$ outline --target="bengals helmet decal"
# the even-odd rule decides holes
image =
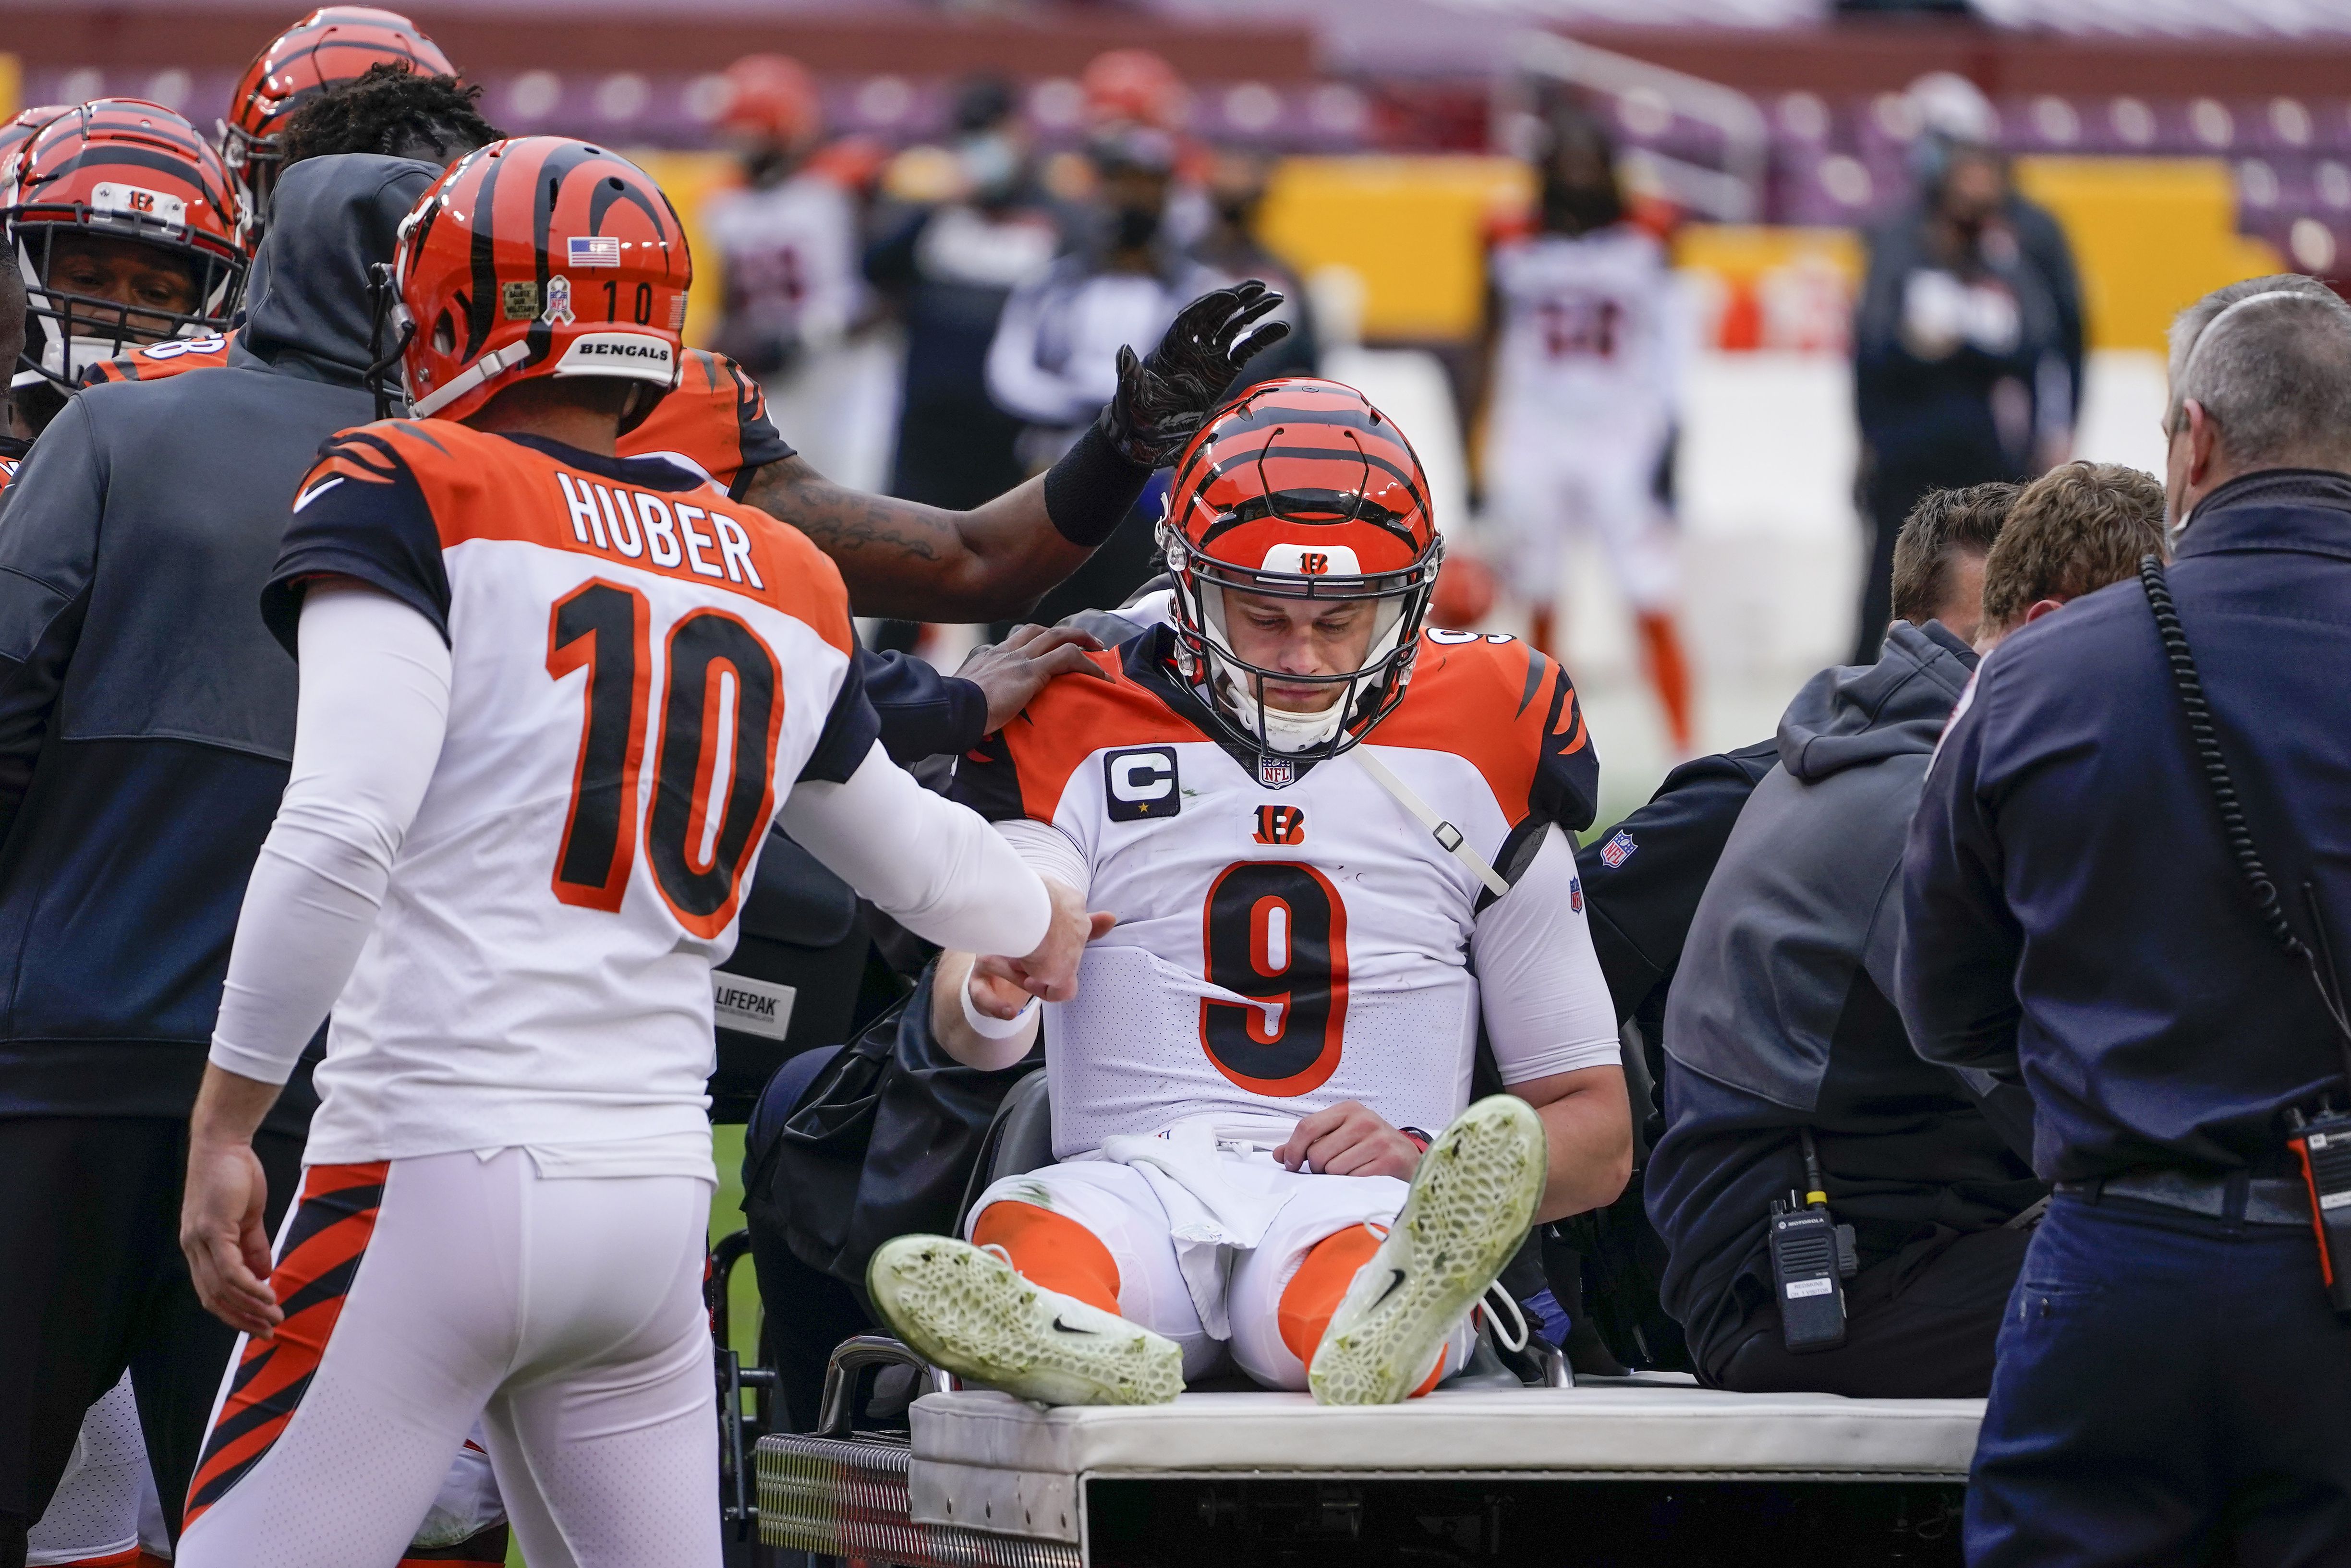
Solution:
[[[691,263],[683,225],[656,183],[616,153],[571,140],[543,135],[489,143],[452,166],[402,222],[392,267],[408,398],[413,416],[463,419],[507,386],[532,377],[605,376],[648,382],[666,392],[678,384]]]
[[[29,294],[26,364],[64,389],[96,361],[121,357],[138,344],[218,331],[230,322],[239,304],[249,254],[246,203],[219,155],[183,117],[156,104],[106,98],[70,108],[38,129],[11,160],[14,185],[1,216]],[[173,298],[120,298],[68,286],[57,265],[68,251],[82,258],[123,242],[145,247],[186,278]]]
[[[1405,435],[1356,390],[1325,379],[1289,378],[1261,383],[1210,414],[1176,464],[1158,538],[1175,581],[1176,657],[1180,675],[1203,689],[1213,712],[1240,740],[1266,754],[1325,758],[1353,747],[1402,699],[1443,557],[1420,462]],[[1229,634],[1234,593],[1266,599],[1330,602],[1369,601],[1373,606],[1369,643],[1362,664],[1353,670],[1310,675],[1260,666],[1236,653]],[[1288,710],[1267,702],[1266,683],[1337,688],[1336,700],[1311,712]]]
[[[434,42],[404,16],[370,5],[331,5],[313,11],[269,42],[247,67],[233,93],[230,117],[220,126],[220,151],[260,209],[265,204],[277,178],[280,158],[279,136],[287,118],[308,99],[329,87],[356,78],[379,63],[393,61],[427,75],[455,75],[455,68]]]

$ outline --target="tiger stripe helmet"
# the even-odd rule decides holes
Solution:
[[[67,105],[47,105],[24,109],[0,127],[0,207],[13,204],[17,178],[17,155],[38,131],[71,108]]]
[[[29,294],[26,364],[66,390],[91,363],[121,356],[139,344],[216,331],[227,326],[239,305],[248,256],[247,207],[220,156],[183,117],[155,103],[106,98],[69,108],[36,131],[13,159],[14,187],[0,215]],[[193,288],[189,309],[123,302],[65,288],[52,274],[57,246],[72,239],[125,241],[152,248],[184,265]]]
[[[1212,709],[1242,742],[1270,753],[1332,756],[1359,742],[1403,698],[1443,557],[1421,464],[1404,434],[1360,392],[1335,381],[1290,377],[1260,383],[1210,414],[1175,465],[1159,538],[1175,584],[1174,618],[1179,674],[1204,690]],[[1266,668],[1239,658],[1228,639],[1227,593],[1282,599],[1376,601],[1372,634],[1363,664],[1353,671],[1311,676]],[[1337,702],[1315,714],[1289,713],[1266,702],[1267,683],[1342,685]]]
[[[371,6],[332,5],[311,12],[269,42],[247,67],[233,93],[230,116],[220,126],[220,152],[249,193],[257,211],[265,206],[281,163],[280,134],[287,118],[306,100],[329,87],[356,78],[383,61],[402,62],[426,75],[455,75],[455,68],[435,43],[403,15]]]
[[[616,153],[569,139],[541,135],[489,143],[453,165],[402,222],[393,261],[407,394],[413,416],[464,419],[507,387],[532,377],[605,376],[647,382],[667,392],[678,383],[691,261],[682,224],[657,183]]]

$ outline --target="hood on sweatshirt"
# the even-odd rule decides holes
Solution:
[[[251,269],[245,319],[230,362],[252,363],[356,387],[371,361],[372,313],[369,294],[370,265],[392,260],[399,224],[444,171],[433,163],[371,154],[342,154],[305,160],[284,172],[272,197],[271,222]]]
[[[1839,772],[1904,754],[1931,753],[1978,662],[1972,650],[1938,622],[1921,627],[1897,621],[1887,636],[1879,661],[1874,665],[1834,667],[1820,672],[1801,689],[1783,714],[1776,737],[1782,764],[1792,777],[1810,784]]]

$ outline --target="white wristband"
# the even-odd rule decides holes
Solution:
[[[1040,999],[1032,996],[1019,1012],[1009,1019],[1000,1019],[982,1013],[975,1007],[970,988],[971,976],[967,976],[965,984],[958,988],[958,996],[965,1022],[978,1035],[988,1040],[1007,1040],[1022,1031],[1036,1015],[1040,1005]]]

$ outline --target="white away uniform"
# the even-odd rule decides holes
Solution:
[[[1312,1244],[1353,1224],[1391,1220],[1407,1192],[1396,1178],[1286,1173],[1270,1156],[1301,1115],[1358,1100],[1394,1125],[1439,1130],[1468,1104],[1478,1027],[1483,1019],[1506,1086],[1619,1061],[1614,1016],[1591,944],[1565,825],[1589,821],[1596,769],[1574,691],[1558,666],[1513,639],[1429,632],[1405,697],[1363,744],[1516,883],[1499,900],[1349,754],[1311,764],[1235,753],[1165,664],[1172,632],[1163,625],[1098,660],[1116,680],[1062,678],[958,768],[956,793],[993,820],[1035,867],[1071,883],[1120,923],[1087,949],[1076,1000],[1044,1009],[1057,1166],[993,1186],[979,1206],[1012,1198],[1061,1210],[1097,1235],[1120,1266],[1122,1314],[1183,1344],[1190,1377],[1216,1364],[1226,1341],[1241,1367],[1261,1381],[1302,1389],[1306,1369],[1276,1331],[1274,1305]]]
[[[266,612],[282,637],[297,631],[303,669],[292,781],[248,889],[210,1061],[245,1077],[280,1082],[321,1016],[333,1012],[303,1191],[278,1237],[272,1284],[287,1318],[269,1341],[245,1341],[225,1381],[190,1496],[183,1568],[374,1568],[396,1559],[477,1416],[523,1552],[537,1567],[716,1568],[718,1552],[708,1332],[701,1290],[712,1167],[703,1085],[713,1054],[711,966],[731,949],[739,901],[779,806],[810,851],[932,939],[1026,952],[1048,923],[1043,888],[977,819],[924,793],[881,756],[859,684],[840,575],[803,538],[661,459],[618,459],[439,422],[378,423],[339,436],[303,486]],[[303,593],[317,578],[357,579],[361,588]]]
[[[803,172],[768,188],[730,190],[710,200],[702,215],[724,286],[728,344],[748,353],[755,343],[773,344],[790,352],[782,369],[761,376],[775,422],[818,470],[854,488],[865,476],[855,455],[877,444],[855,427],[857,416],[871,413],[862,388],[871,353],[848,336],[865,305],[856,207],[851,193],[822,172]]]
[[[1673,538],[1654,487],[1675,418],[1681,347],[1677,298],[1661,247],[1650,235],[1625,224],[1580,237],[1544,233],[1502,245],[1490,256],[1490,274],[1502,313],[1482,469],[1490,507],[1509,543],[1510,575],[1528,597],[1547,603],[1559,590],[1565,534],[1578,528],[1597,531],[1626,596],[1637,609],[1660,609],[1670,603],[1678,584]]]

